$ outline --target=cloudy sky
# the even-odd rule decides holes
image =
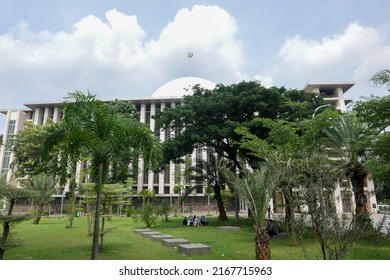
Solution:
[[[307,82],[329,82],[352,81],[357,83],[346,95],[355,98],[372,94],[383,95],[387,91],[372,87],[368,80],[377,71],[390,68],[390,0],[326,0],[281,0],[277,1],[261,0],[188,1],[182,0],[109,0],[0,0],[0,109],[23,108],[23,103],[42,102],[61,102],[67,93],[75,90],[90,91],[102,100],[149,97],[163,84],[173,79],[185,76],[197,76],[218,83],[229,84],[247,80],[260,80],[266,86],[274,85],[302,89]],[[2,115],[0,120],[1,130],[5,119]],[[187,58],[188,51],[194,53],[192,58]]]

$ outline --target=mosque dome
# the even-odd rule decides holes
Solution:
[[[168,82],[163,85],[153,93],[152,98],[180,98],[186,95],[192,95],[192,89],[195,85],[199,85],[201,87],[206,89],[210,89],[210,90],[215,88],[216,84],[208,80],[202,78],[196,77],[184,77],[175,79]]]

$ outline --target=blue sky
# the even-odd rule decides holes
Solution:
[[[175,0],[168,1],[148,0],[137,1],[109,0],[63,0],[0,0],[0,109],[23,108],[23,103],[48,102],[61,102],[67,93],[75,90],[90,91],[101,99],[149,97],[163,84],[173,79],[185,76],[197,76],[218,83],[228,84],[246,80],[260,80],[266,86],[274,85],[302,89],[307,82],[330,82],[353,81],[357,84],[346,95],[356,98],[372,94],[381,95],[388,93],[383,89],[376,89],[367,81],[376,71],[390,68],[390,1],[336,0],[321,1],[313,0],[282,1],[258,0],[193,1]],[[190,60],[185,56],[189,50],[195,55]],[[4,116],[0,117],[0,126],[4,121]]]

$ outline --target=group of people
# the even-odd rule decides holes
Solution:
[[[184,218],[182,224],[188,226],[206,226],[208,223],[207,219],[203,215],[199,217],[195,215],[191,215],[187,220],[187,217]]]

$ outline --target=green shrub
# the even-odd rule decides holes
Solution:
[[[140,208],[137,209],[136,213],[137,214],[132,216],[134,219],[142,221],[144,224],[145,222],[146,227],[150,227],[154,226],[158,217],[159,217],[158,208],[157,208],[152,205],[148,203],[145,203],[147,204],[143,204]]]
[[[124,210],[125,212],[127,217],[134,217],[132,216],[136,215],[136,208],[135,210],[134,206],[129,206]]]

